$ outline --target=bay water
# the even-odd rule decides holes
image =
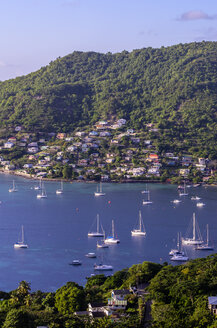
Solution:
[[[56,195],[56,189],[60,188],[60,182],[46,181],[45,186],[47,194],[47,199],[36,199],[38,191],[33,188],[39,182],[10,175],[0,174],[0,290],[9,291],[17,288],[20,281],[25,280],[31,284],[31,290],[54,291],[69,281],[74,281],[84,286],[87,277],[94,273],[94,263],[101,262],[112,265],[116,271],[144,261],[150,261],[159,263],[170,262],[169,251],[176,246],[178,231],[184,236],[194,213],[198,222],[202,234],[205,241],[206,224],[209,223],[210,242],[216,248],[212,251],[197,251],[191,246],[186,247],[185,250],[190,259],[207,256],[215,252],[217,248],[217,187],[209,187],[187,188],[189,195],[181,198],[182,202],[176,205],[171,201],[178,198],[177,186],[162,184],[147,184],[153,204],[149,205],[142,205],[142,201],[146,196],[140,192],[145,189],[145,184],[139,183],[113,184],[107,183],[103,184],[103,191],[107,194],[102,197],[93,197],[98,184],[92,183],[63,183],[64,193]],[[87,232],[94,229],[93,224],[98,213],[100,220],[107,235],[111,233],[111,223],[113,218],[115,227],[115,233],[120,240],[120,244],[110,246],[106,249],[96,249],[97,238],[88,238]],[[131,230],[138,227],[139,210],[141,210],[143,220],[147,234],[146,237],[131,237]],[[13,244],[19,240],[22,225],[24,226],[25,240],[29,244],[29,249],[14,249]],[[193,195],[200,196],[205,204],[204,208],[198,208],[195,201],[190,200]],[[8,189],[12,185],[14,179],[19,192],[9,193]],[[75,259],[83,261],[81,266],[68,265]],[[96,252],[97,259],[92,259],[85,256],[89,252]]]

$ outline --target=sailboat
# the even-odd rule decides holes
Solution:
[[[209,246],[209,231],[208,224],[206,225],[207,235],[207,239],[206,244],[202,244],[197,246],[195,249],[198,250],[211,250],[215,249],[211,246]]]
[[[142,204],[144,205],[148,205],[153,203],[154,202],[150,201],[150,192],[148,191],[147,195],[147,199],[145,200],[143,200]]]
[[[10,189],[9,187],[9,192],[17,192],[18,190],[18,189],[15,184],[15,182],[13,179],[13,185]]]
[[[103,231],[103,237],[104,237],[101,243],[97,242],[97,248],[108,248],[109,247],[108,244],[105,243],[105,231]]]
[[[182,238],[182,243],[186,245],[199,245],[203,243],[202,237],[198,226],[196,222],[195,213],[193,213],[193,237],[191,238]],[[196,239],[196,230],[197,228],[197,233],[198,237]]]
[[[107,237],[104,241],[105,244],[115,244],[120,243],[120,240],[116,238],[115,239],[114,226],[114,220],[112,220],[112,236],[107,236]]]
[[[40,177],[39,184],[33,188],[36,190],[41,190],[42,188],[42,180]]]
[[[39,199],[43,198],[47,198],[47,196],[45,188],[43,182],[42,184],[41,193],[39,194],[37,194],[37,198]]]
[[[131,235],[134,236],[146,236],[146,233],[144,225],[141,214],[141,211],[139,211],[139,225],[138,229],[135,229],[131,231]]]
[[[184,255],[184,252],[180,250],[180,241],[179,243],[180,237],[178,232],[177,237],[177,249],[171,249],[171,251],[169,253],[170,256],[179,255]]]
[[[183,191],[179,193],[179,196],[187,196],[188,194],[186,191],[186,183],[184,180],[184,184]]]
[[[28,248],[28,246],[24,241],[24,228],[22,224],[21,231],[21,241],[18,241],[18,242],[14,244],[14,248]]]
[[[96,222],[97,224],[96,231],[94,231],[88,232],[88,237],[103,237],[104,235],[103,230],[101,225],[101,228],[102,232],[100,232],[100,225],[99,214],[97,214],[97,220],[96,218],[97,222]]]
[[[142,190],[141,193],[144,194],[148,193],[149,191],[147,187],[147,183],[146,186],[145,190]]]
[[[181,232],[179,237],[179,233],[178,236],[178,249],[176,253],[176,250],[170,250],[172,251],[168,254],[172,255],[171,259],[170,259],[171,261],[184,262],[188,261],[189,259],[184,253],[182,250],[182,243]]]
[[[56,190],[56,194],[62,194],[63,192],[63,182],[61,181],[60,187],[61,188]]]
[[[94,196],[98,197],[99,196],[105,196],[105,194],[106,193],[102,192],[102,184],[101,182],[99,186],[97,186],[97,189],[95,193],[94,192]]]

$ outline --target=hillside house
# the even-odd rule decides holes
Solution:
[[[5,143],[4,144],[4,148],[9,149],[13,148],[14,147],[14,143],[9,141]]]
[[[212,297],[208,297],[208,307],[211,312],[215,315],[217,315],[217,296],[210,296]]]
[[[56,138],[60,140],[64,140],[66,137],[66,133],[58,133],[56,137]]]

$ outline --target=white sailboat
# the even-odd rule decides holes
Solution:
[[[42,188],[42,180],[40,177],[39,184],[33,188],[36,190],[41,190]]]
[[[97,189],[95,193],[94,192],[94,196],[98,197],[101,196],[105,196],[105,194],[106,193],[102,192],[102,184],[101,181],[99,186],[97,186]]]
[[[63,194],[63,183],[61,180],[60,188],[56,190],[56,194]]]
[[[18,189],[15,184],[15,182],[13,179],[13,185],[10,189],[9,187],[9,192],[17,192],[18,190]]]
[[[105,244],[115,244],[120,243],[120,240],[116,238],[115,239],[114,224],[114,220],[112,220],[112,234],[111,236],[107,236],[107,237],[104,241]]]
[[[185,262],[189,260],[189,259],[185,254],[182,249],[182,242],[181,233],[179,238],[179,233],[178,236],[178,250],[171,250],[171,252],[169,254],[173,256],[169,259],[172,261],[181,262]]]
[[[177,248],[175,249],[171,249],[171,251],[169,253],[170,256],[179,255],[184,255],[184,252],[180,250],[180,242],[179,240],[181,239],[179,235],[179,232],[177,235]]]
[[[101,243],[99,242],[97,242],[97,248],[108,248],[109,246],[109,245],[105,243],[105,231],[103,231],[103,237],[104,237]]]
[[[206,226],[207,238],[207,240],[205,244],[198,245],[195,249],[198,250],[211,250],[215,249],[211,246],[209,246],[209,232],[208,223]]]
[[[145,205],[149,205],[153,203],[150,199],[150,192],[148,191],[147,195],[147,199],[145,200],[143,200],[142,204]]]
[[[141,211],[139,211],[139,225],[138,229],[135,229],[131,231],[131,235],[134,236],[146,236],[146,233],[144,225],[141,214]]]
[[[14,248],[28,248],[28,245],[25,243],[24,238],[24,228],[22,224],[21,231],[21,240],[14,244]]]
[[[193,237],[191,238],[182,238],[182,243],[185,245],[199,245],[203,243],[202,237],[200,232],[199,227],[196,222],[195,213],[193,213]],[[196,235],[196,229],[197,231],[197,238]]]
[[[179,196],[187,196],[188,194],[186,191],[186,183],[184,180],[184,184],[183,191],[179,193]]]
[[[141,193],[143,194],[147,194],[149,191],[147,187],[147,183],[146,186],[145,190],[142,190]]]
[[[37,194],[37,199],[47,198],[47,196],[45,188],[43,182],[42,184],[41,193],[39,194]]]
[[[97,214],[97,218],[96,220],[97,222],[96,231],[94,231],[88,232],[88,237],[103,237],[104,235],[102,225],[101,226],[101,233],[100,230],[100,225],[99,214]]]

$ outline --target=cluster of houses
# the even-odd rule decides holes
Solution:
[[[101,318],[103,317],[110,316],[114,321],[119,320],[120,317],[125,315],[125,311],[127,307],[128,303],[127,300],[127,296],[132,294],[133,290],[123,289],[121,290],[112,290],[111,293],[111,297],[106,301],[108,302],[90,302],[88,305],[87,311],[85,311],[75,312],[75,315],[82,316],[86,315],[93,319]]]
[[[24,131],[21,126],[16,126],[11,136],[6,140],[0,140],[0,164],[3,170],[15,170],[18,174],[29,175],[33,177],[52,177],[57,174],[53,169],[57,165],[62,167],[66,165],[70,166],[74,174],[73,178],[82,179],[86,180],[90,179],[94,180],[96,176],[103,181],[112,181],[144,179],[159,179],[163,173],[165,169],[170,170],[174,176],[179,176],[187,178],[193,166],[198,171],[206,178],[210,176],[210,172],[208,169],[208,160],[204,158],[198,158],[196,159],[189,155],[178,156],[171,152],[162,154],[157,151],[153,141],[148,137],[147,133],[141,131],[137,132],[132,129],[127,127],[127,121],[123,118],[112,122],[104,121],[100,121],[95,124],[91,130],[82,130],[71,133],[28,133]],[[17,149],[21,150],[21,160],[9,160],[7,155]],[[146,125],[149,132],[156,133],[159,132],[152,123]]]

